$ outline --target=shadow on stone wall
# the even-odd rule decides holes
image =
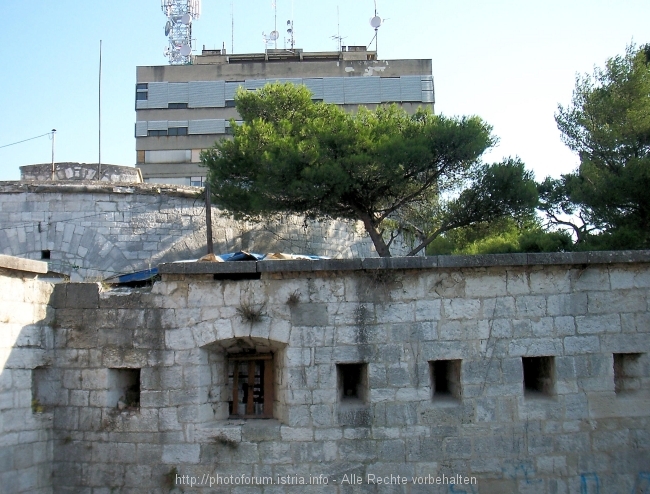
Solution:
[[[50,270],[70,276],[72,281],[97,281],[113,275],[153,267],[162,262],[197,259],[206,253],[205,210],[197,196],[201,189],[188,187],[165,190],[150,184],[76,185],[66,184],[39,186],[24,182],[5,183],[0,189],[0,253],[49,262]],[[357,223],[337,221],[306,221],[302,218],[289,216],[272,222],[258,223],[236,221],[214,209],[212,226],[215,251],[221,253],[243,250],[258,252],[283,252],[320,255],[338,258],[371,257],[376,255],[369,239]],[[395,253],[402,252],[397,242]]]
[[[34,382],[45,376],[47,369],[52,369],[52,350],[54,346],[54,336],[52,328],[53,311],[48,302],[53,286],[30,277],[15,276],[0,269],[0,490],[7,493],[23,493],[50,494],[52,490],[53,431],[53,412],[39,399],[40,393],[34,391],[39,384]],[[50,396],[46,381],[49,376],[40,383],[41,393]]]

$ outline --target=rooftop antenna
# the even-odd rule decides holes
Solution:
[[[293,0],[292,1],[292,12],[291,19],[287,21],[287,32],[290,36],[290,42],[291,46],[290,50],[293,52],[295,44],[295,40],[294,23],[293,19],[294,17],[294,4]]]
[[[293,20],[287,20],[287,24],[288,28],[287,27],[287,32],[290,36],[290,50],[293,51],[294,49],[295,44],[294,31],[294,24]]]
[[[272,0],[272,5],[274,9],[274,31],[272,31],[271,36],[274,41],[274,49],[278,50],[277,49],[277,39],[279,38],[279,34],[277,30],[277,4],[276,0]]]
[[[279,33],[277,30],[277,8],[276,1],[272,0],[271,4],[274,9],[274,30],[267,36],[264,31],[262,34],[265,45],[265,52],[269,42],[274,42],[274,47],[277,51],[277,41],[279,37]]]
[[[375,41],[375,53],[378,49],[378,29],[382,24],[383,20],[379,16],[377,12],[377,4],[376,0],[374,0],[374,16],[370,20],[370,26],[374,29],[375,33],[374,38],[369,42],[368,48],[370,47],[373,41]]]
[[[331,39],[336,40],[338,43],[338,51],[341,52],[342,50],[342,40],[348,37],[341,37],[340,32],[340,22],[339,11],[339,7],[337,4],[337,34],[336,36],[332,36]]]
[[[168,57],[170,65],[174,65],[191,64],[191,53],[193,49],[192,28],[192,22],[200,17],[201,11],[201,0],[161,0],[161,9],[167,18],[164,31],[168,39],[169,44],[164,51],[164,56]]]

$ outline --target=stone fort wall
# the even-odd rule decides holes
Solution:
[[[41,405],[34,401],[35,376],[42,376],[42,370],[51,364],[50,358],[53,347],[53,336],[51,322],[53,311],[49,304],[53,285],[37,279],[38,274],[47,273],[46,263],[7,257],[0,254],[0,493],[52,494],[53,441],[53,413],[47,413]],[[41,387],[46,386],[43,380]]]
[[[47,349],[47,368],[34,377],[40,405],[53,416],[53,492],[146,492],[315,493],[397,492],[402,493],[640,493],[650,490],[650,251],[636,252],[298,261],[162,264],[162,279],[150,289],[102,291],[99,284],[59,283],[51,295],[53,337]],[[264,360],[264,407],[270,419],[233,417],[231,362],[250,362]],[[267,478],[265,486],[250,484]],[[301,480],[313,485],[295,487]]]
[[[73,281],[102,279],[116,274],[153,267],[162,262],[197,259],[206,253],[205,209],[200,195],[202,188],[129,183],[102,183],[87,181],[49,183],[27,182],[4,182],[0,184],[0,253],[48,262],[51,270],[70,276]],[[266,223],[248,223],[225,217],[213,207],[212,222],[215,253],[243,250],[258,252],[283,252],[322,255],[338,258],[367,257],[377,255],[361,224],[353,222],[329,221],[318,222],[292,216]],[[406,253],[407,246],[398,243],[393,250],[395,254]]]

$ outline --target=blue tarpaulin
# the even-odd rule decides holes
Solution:
[[[303,255],[279,253],[271,253],[267,254],[251,253],[243,251],[216,255],[214,261],[207,262],[224,262],[247,261],[270,260],[286,260],[297,259],[310,260],[329,259],[329,257],[310,255]],[[122,284],[144,282],[153,279],[158,273],[158,268],[157,267],[129,273],[115,275],[102,280],[106,283],[113,284]],[[174,261],[177,262],[196,262],[199,260],[190,260],[188,261]]]

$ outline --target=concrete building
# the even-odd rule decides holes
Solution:
[[[252,90],[265,86],[266,82],[283,81],[306,85],[312,92],[314,100],[337,104],[352,112],[361,104],[371,108],[384,103],[396,103],[411,113],[421,106],[433,108],[434,96],[431,60],[377,60],[375,52],[362,47],[349,46],[338,52],[318,52],[306,53],[299,49],[289,52],[285,50],[272,50],[259,54],[227,55],[219,50],[203,50],[202,55],[196,56],[192,65],[138,66],[135,97],[136,115],[135,135],[138,165],[146,182],[201,186],[206,171],[199,166],[201,151],[213,145],[215,141],[231,133],[229,120],[239,118],[234,106],[234,94],[239,86]]]

